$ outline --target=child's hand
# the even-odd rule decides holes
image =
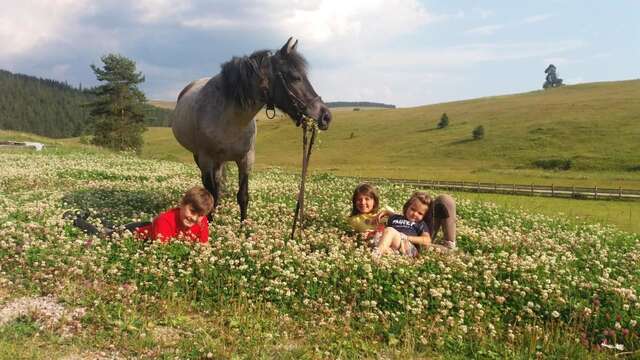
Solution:
[[[383,218],[389,215],[387,213],[386,211],[381,211],[383,212],[378,213],[375,218],[376,224],[376,225],[381,223]]]

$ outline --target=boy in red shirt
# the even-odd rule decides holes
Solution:
[[[208,222],[207,215],[212,211],[214,202],[213,197],[206,189],[199,185],[188,190],[184,195],[178,207],[172,208],[160,214],[151,222],[137,222],[124,225],[125,229],[133,232],[137,238],[145,240],[159,240],[164,243],[168,243],[171,239],[181,237],[204,244],[208,242]],[[86,221],[86,214],[75,217],[73,224],[88,234],[110,236],[116,230],[112,227],[106,226],[100,229]]]
[[[170,209],[160,214],[154,219],[152,223],[135,228],[135,233],[138,238],[159,240],[164,243],[168,243],[170,239],[182,236],[193,241],[197,241],[201,243],[208,243],[208,221],[207,216],[211,211],[213,207],[213,198],[209,191],[202,187],[196,186],[187,191],[181,201],[179,207]]]

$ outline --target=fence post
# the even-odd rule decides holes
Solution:
[[[515,195],[516,193],[516,186],[514,182],[513,187],[512,193]]]
[[[597,199],[598,194],[597,187],[596,185],[594,188],[594,199]]]
[[[575,185],[573,185],[572,188],[572,198],[575,198],[576,197],[575,192]]]
[[[497,188],[497,184],[498,183],[494,182],[494,192],[497,193],[498,193]]]
[[[477,193],[480,193],[480,183],[478,180],[477,185]]]
[[[622,189],[620,185],[619,189],[619,193],[618,196],[619,194],[619,199],[623,198],[622,197]]]
[[[534,186],[535,185],[531,184],[531,195],[535,194],[534,193]]]

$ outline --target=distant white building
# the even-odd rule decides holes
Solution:
[[[7,141],[0,141],[0,147],[32,147],[37,151],[41,151],[44,147],[45,145],[41,143],[37,142],[27,142]]]
[[[44,147],[45,145],[41,143],[37,142],[24,142],[25,144],[25,146],[32,147],[34,147],[36,151],[41,151]]]

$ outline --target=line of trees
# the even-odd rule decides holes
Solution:
[[[0,69],[0,129],[23,131],[55,138],[69,137],[81,135],[86,128],[90,112],[82,106],[93,98],[89,91],[76,88],[64,83],[53,80],[42,79],[20,74],[15,74]]]
[[[360,101],[337,101],[333,102],[326,102],[327,107],[368,107],[389,108],[396,108],[396,106],[391,104],[378,103],[374,102]]]
[[[72,137],[94,133],[95,119],[90,116],[90,109],[86,106],[96,100],[95,88],[84,88],[80,85],[75,87],[63,82],[0,70],[0,129],[20,131],[32,133],[53,138],[61,138]],[[172,111],[143,104],[144,124],[148,126],[168,126]]]

